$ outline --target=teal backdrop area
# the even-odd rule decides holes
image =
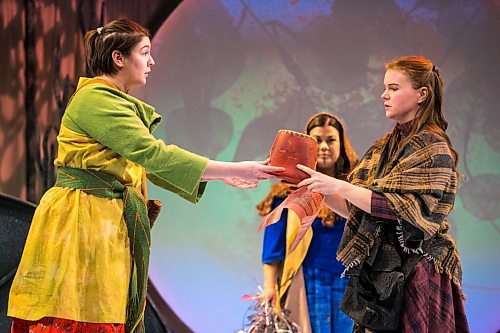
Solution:
[[[408,1],[329,1],[185,0],[167,20],[152,40],[156,64],[145,88],[135,93],[154,106],[165,117],[157,134],[166,141],[218,160],[264,160],[279,129],[303,130],[304,122],[315,112],[325,110],[339,115],[347,125],[349,136],[360,156],[372,142],[392,128],[385,116],[380,96],[383,86],[384,62],[401,55],[423,55],[431,59],[440,67],[445,83],[445,112],[450,125],[448,131],[460,157],[460,172],[464,176],[450,221],[462,257],[464,290],[467,295],[466,308],[472,332],[496,332],[500,327],[500,220],[499,204],[500,194],[500,117],[497,109],[500,104],[500,85],[499,2],[470,0]],[[242,327],[249,304],[239,298],[244,294],[255,293],[262,280],[260,260],[262,234],[258,232],[259,219],[255,206],[266,194],[271,184],[268,180],[253,190],[237,190],[220,183],[210,183],[201,202],[195,206],[150,185],[150,196],[161,199],[165,206],[154,230],[150,277],[177,314],[197,333],[217,333],[234,332]]]

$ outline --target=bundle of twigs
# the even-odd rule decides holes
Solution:
[[[260,302],[256,299],[254,304],[250,308],[253,312],[248,318],[250,322],[246,329],[240,331],[237,333],[301,333],[302,329],[289,318],[290,311],[286,310],[287,309],[277,313],[268,301]]]

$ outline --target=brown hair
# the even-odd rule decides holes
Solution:
[[[358,160],[356,153],[347,137],[343,124],[340,119],[332,114],[325,112],[321,112],[312,116],[308,121],[306,125],[305,131],[308,136],[313,128],[320,127],[332,126],[339,132],[340,144],[340,152],[339,157],[334,166],[334,171],[333,176],[338,179],[347,180],[347,176],[355,166],[357,164]],[[336,221],[337,215],[334,211],[330,210],[326,205],[323,205],[318,215],[323,226],[330,228],[334,226]]]
[[[438,68],[428,59],[424,57],[414,56],[394,58],[385,66],[386,70],[395,70],[405,73],[410,79],[414,89],[418,89],[422,87],[428,87],[428,96],[420,105],[413,122],[411,130],[405,141],[410,139],[414,135],[424,129],[432,131],[444,137],[450,149],[456,167],[458,160],[458,154],[453,148],[450,140],[446,132],[448,124],[444,117],[442,108],[443,96],[443,82]]]
[[[113,51],[118,51],[125,56],[129,56],[134,46],[140,42],[143,37],[150,37],[148,30],[141,25],[129,19],[118,19],[110,22],[104,26],[87,32],[84,39],[85,47],[85,51],[87,64],[94,75],[115,75],[118,71],[112,58]]]
[[[340,145],[340,154],[334,168],[334,177],[343,180],[347,180],[347,176],[357,163],[358,159],[354,150],[348,139],[342,121],[332,114],[323,112],[313,115],[307,122],[305,131],[308,136],[313,128],[318,127],[332,126],[339,131]]]

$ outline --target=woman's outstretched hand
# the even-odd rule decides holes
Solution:
[[[247,181],[240,178],[234,177],[230,177],[232,178],[222,178],[221,180],[225,183],[231,186],[241,189],[247,189],[256,188],[258,185],[258,181]]]
[[[325,201],[328,207],[329,207],[341,215],[348,218],[349,214],[346,204],[346,201],[371,214],[371,209],[372,191],[369,189],[354,185],[353,185],[346,181],[337,179],[326,175],[299,164],[297,168],[305,172],[310,175],[310,177],[301,181],[297,186],[301,187],[306,186],[309,191],[320,193],[326,196]]]
[[[305,172],[311,176],[303,180],[296,185],[299,187],[306,186],[309,191],[314,192],[320,193],[324,195],[329,195],[337,193],[342,181],[335,178],[309,168],[309,167],[299,164],[298,163],[297,168]]]
[[[238,170],[238,177],[245,180],[250,181],[258,181],[273,178],[279,178],[279,173],[285,170],[283,167],[269,166],[269,159],[259,162],[251,161],[235,162],[236,167]]]
[[[274,178],[279,178],[279,173],[285,170],[283,167],[277,167],[268,165],[269,159],[259,162],[253,161],[231,162],[209,161],[207,168],[202,178],[203,181],[218,180],[222,180],[227,184],[234,187],[244,189],[255,188],[260,180],[264,180]]]

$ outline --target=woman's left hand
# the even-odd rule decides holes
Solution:
[[[258,181],[248,181],[240,178],[234,177],[230,177],[232,178],[222,178],[221,180],[225,183],[231,186],[241,189],[249,189],[256,188],[258,185]]]
[[[297,168],[305,172],[311,176],[303,180],[296,185],[299,187],[306,186],[309,191],[314,192],[320,193],[324,195],[329,195],[333,194],[338,193],[340,187],[342,183],[342,181],[333,177],[324,174],[316,171],[298,163]]]

